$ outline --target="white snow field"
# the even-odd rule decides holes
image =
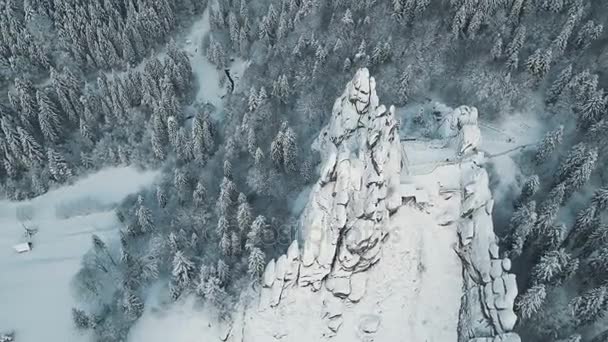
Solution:
[[[73,185],[60,188],[26,202],[0,202],[0,331],[15,330],[17,340],[21,342],[62,341],[88,341],[88,337],[75,330],[70,310],[76,303],[71,290],[71,280],[79,269],[82,256],[91,248],[91,235],[96,234],[105,239],[117,238],[118,221],[112,207],[129,195],[137,192],[154,182],[158,172],[141,172],[131,167],[105,169],[78,181]],[[30,207],[33,214],[25,223],[29,227],[36,227],[40,230],[33,238],[33,250],[18,255],[11,246],[24,241],[24,230],[17,218],[16,211],[18,207]]]

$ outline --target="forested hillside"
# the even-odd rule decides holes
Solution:
[[[126,200],[116,212],[123,224],[119,241],[103,241],[95,235],[76,280],[84,306],[73,310],[76,326],[94,331],[98,341],[121,341],[142,312],[152,284],[162,283],[171,301],[192,293],[229,316],[231,305],[241,288],[257,281],[267,260],[283,252],[298,233],[299,195],[316,179],[317,156],[308,153],[310,144],[330,115],[332,103],[357,68],[366,66],[375,77],[384,103],[402,107],[434,99],[454,106],[462,104],[477,106],[482,121],[508,120],[515,112],[544,121],[547,136],[538,144],[514,156],[522,172],[502,202],[496,203],[494,217],[503,250],[513,259],[520,292],[517,302],[519,332],[525,341],[605,341],[608,305],[608,190],[606,180],[608,109],[606,93],[608,62],[608,3],[596,0],[175,0],[5,0],[0,2],[0,72],[3,102],[0,106],[0,189],[3,197],[13,200],[29,199],[106,166],[129,165],[163,170],[163,179],[156,189]],[[211,30],[201,41],[194,41],[197,53],[213,64],[229,83],[226,70],[236,58],[251,61],[246,71],[216,108],[197,99],[196,93],[208,86],[209,79],[193,73],[195,58],[183,50],[182,38],[191,26],[207,15]],[[424,120],[417,120],[410,129],[424,129]],[[495,169],[492,179],[501,179],[501,170]]]

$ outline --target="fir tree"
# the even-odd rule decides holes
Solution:
[[[48,164],[49,170],[54,179],[60,183],[65,181],[72,177],[73,174],[71,169],[62,155],[54,150],[50,148],[47,151]]]
[[[608,309],[608,286],[601,286],[586,292],[582,296],[578,296],[571,301],[570,307],[578,325],[585,325],[593,323],[604,317]]]
[[[570,64],[565,68],[561,71],[549,89],[546,95],[546,103],[550,104],[556,102],[566,88],[570,82],[572,78],[572,65]]]
[[[198,182],[193,193],[193,203],[194,203],[196,207],[201,208],[206,204],[207,198],[207,191],[203,184],[200,182]]]
[[[539,284],[541,285],[535,285],[530,288],[524,293],[517,298],[515,304],[516,310],[518,314],[521,319],[528,319],[538,312],[543,304],[545,300],[547,295],[545,285]]]
[[[534,158],[536,163],[540,164],[544,162],[553,154],[557,147],[562,142],[563,136],[564,126],[560,126],[554,130],[547,133],[541,142],[537,150]]]
[[[184,289],[189,287],[191,285],[194,278],[194,274],[195,270],[194,263],[185,256],[182,252],[178,250],[175,254],[173,260],[172,276],[174,281],[178,284]]]
[[[574,258],[563,249],[560,249],[547,252],[541,257],[539,262],[534,267],[532,270],[532,277],[534,284],[542,284],[555,286],[561,284],[570,278],[578,268],[578,259]]]
[[[297,171],[297,157],[296,139],[295,132],[289,126],[285,131],[282,137],[282,141],[281,145],[283,150],[282,152],[283,154],[282,158],[284,167],[287,172],[294,173]]]
[[[265,255],[263,251],[259,247],[255,247],[250,250],[250,253],[248,259],[248,272],[252,279],[259,279],[264,271]]]
[[[239,205],[238,209],[237,218],[238,227],[240,231],[244,233],[248,231],[250,226],[252,222],[252,211],[250,206],[245,195],[241,193],[238,198]]]
[[[144,232],[153,232],[155,229],[154,220],[153,222],[152,214],[151,210],[144,205],[142,203],[137,210],[136,214],[139,226],[141,227]]]

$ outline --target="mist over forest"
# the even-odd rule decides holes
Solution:
[[[381,102],[396,107],[401,116],[400,131],[422,140],[435,138],[434,107],[476,106],[481,125],[492,128],[501,139],[510,139],[509,127],[523,127],[522,139],[527,141],[503,159],[489,159],[490,184],[495,200],[492,216],[502,254],[512,260],[519,293],[514,306],[519,320],[514,329],[524,341],[608,342],[608,98],[603,88],[608,85],[608,2],[595,0],[48,0],[0,0],[0,216],[11,216],[4,208],[16,209],[15,229],[35,224],[42,233],[45,207],[35,201],[109,168],[155,172],[156,179],[106,202],[101,192],[120,188],[119,179],[102,179],[99,187],[82,191],[91,196],[53,202],[54,214],[62,220],[108,210],[115,215],[115,234],[87,234],[87,248],[69,285],[74,301],[69,313],[83,340],[110,342],[125,341],[149,304],[188,301],[214,309],[219,320],[230,320],[235,304],[245,289],[258,286],[268,261],[285,253],[294,239],[302,239],[301,215],[321,172],[321,157],[310,148],[332,115],[332,106],[359,68],[367,68],[374,77]],[[0,341],[20,341],[18,329],[0,322]]]

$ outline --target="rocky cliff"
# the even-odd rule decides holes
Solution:
[[[429,174],[406,173],[404,146],[400,141],[394,107],[387,108],[379,103],[374,79],[366,69],[360,69],[334,105],[330,122],[320,134],[313,147],[320,152],[322,159],[320,179],[314,187],[302,218],[302,242],[294,241],[285,254],[267,265],[260,288],[244,293],[238,304],[238,311],[222,339],[237,341],[318,341],[331,339],[337,341],[519,341],[519,337],[511,331],[517,319],[512,310],[516,289],[514,276],[508,273],[510,265],[509,259],[500,259],[491,220],[492,201],[487,174],[482,166],[484,156],[475,151],[480,139],[463,150],[463,127],[477,124],[477,115],[460,115],[473,112],[466,107],[455,114],[460,135],[460,146],[453,148],[454,162],[438,164]],[[469,127],[466,132],[476,132],[475,127]]]

